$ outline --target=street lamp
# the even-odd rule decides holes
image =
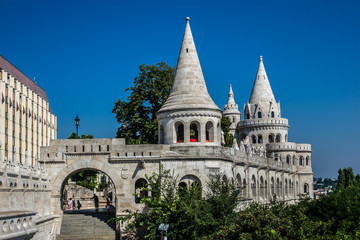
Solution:
[[[78,114],[75,119],[76,131],[76,135],[78,138],[78,128],[80,120],[80,117],[79,119]]]
[[[167,236],[166,235],[167,235],[167,231],[169,227],[169,224],[167,224],[161,223],[159,227],[158,226],[158,230],[162,231],[161,232],[161,240],[167,240]],[[165,236],[164,235],[165,232]]]

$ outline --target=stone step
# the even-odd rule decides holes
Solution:
[[[115,227],[115,223],[107,223],[108,220],[113,217],[106,215],[106,212],[87,212],[83,213],[74,211],[69,213],[64,213],[63,218],[60,235],[57,236],[56,240],[91,240],[95,239],[100,240],[114,240],[116,237]]]

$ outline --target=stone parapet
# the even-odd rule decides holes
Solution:
[[[0,239],[30,239],[38,230],[36,226],[35,218],[36,212],[20,211],[10,211],[8,212],[0,212]]]
[[[252,119],[246,119],[239,122],[238,126],[239,128],[255,126],[260,126],[258,125],[267,126],[282,126],[289,127],[288,123],[288,119],[282,118],[278,118],[280,119],[256,119],[258,120]]]
[[[286,142],[284,143],[272,143],[266,144],[266,148],[270,151],[288,151],[305,152],[311,152],[311,144],[301,144],[290,142]]]

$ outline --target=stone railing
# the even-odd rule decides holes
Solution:
[[[29,212],[14,211],[10,212],[0,212],[0,239],[30,239],[38,230],[36,226],[35,216],[37,212]]]
[[[239,127],[243,127],[261,125],[284,125],[288,126],[288,119],[282,118],[280,119],[256,119],[258,120],[253,119],[249,119],[241,120],[238,124]]]
[[[268,149],[272,151],[287,151],[285,150],[294,151],[311,151],[311,144],[299,144],[291,142],[287,142],[285,143],[272,143],[266,144],[267,149]]]

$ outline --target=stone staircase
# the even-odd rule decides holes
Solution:
[[[70,211],[66,211],[64,212],[60,235],[57,235],[56,240],[115,240],[119,238],[116,234],[116,227],[115,223],[107,223],[108,220],[115,216],[107,216],[105,212],[100,212],[80,210],[74,210]]]

